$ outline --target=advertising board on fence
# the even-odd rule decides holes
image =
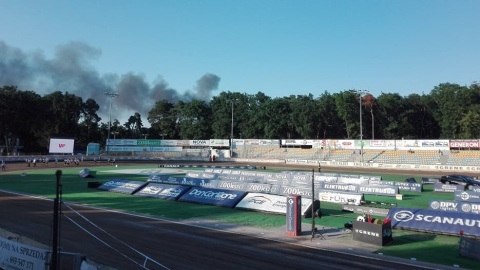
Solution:
[[[100,190],[109,191],[113,192],[129,194],[133,194],[138,190],[142,188],[149,183],[140,181],[135,181],[124,179],[113,179],[101,185],[96,189]]]
[[[444,184],[440,182],[436,182],[435,184],[434,182],[434,187],[433,191],[438,192],[452,192],[452,193],[458,190],[462,191],[464,190],[464,186],[462,185],[456,185]]]
[[[253,192],[262,193],[273,194],[278,195],[280,191],[280,185],[265,184],[259,183],[248,183],[246,189],[247,192]]]
[[[24,270],[31,269],[35,270],[40,269],[46,269],[45,266],[48,261],[50,261],[49,256],[49,250],[46,250],[23,244],[19,242],[0,238],[0,269],[11,269]]]
[[[273,213],[286,214],[287,209],[286,200],[286,196],[258,193],[249,193],[235,206],[238,208],[268,212]],[[303,216],[308,210],[309,211],[312,204],[312,200],[302,197],[301,204],[301,210]]]
[[[157,183],[150,182],[149,184],[134,194],[134,195],[150,197],[159,198],[170,200],[176,200],[187,191],[191,188],[188,186],[173,185]]]
[[[363,194],[344,193],[336,192],[324,191],[320,191],[319,194],[319,200],[329,202],[343,204],[360,205],[363,200],[364,202],[364,198]]]
[[[180,197],[178,201],[183,201],[204,204],[220,206],[229,207],[234,207],[244,196],[246,192],[240,191],[220,189],[215,189],[199,187],[193,187],[193,188]]]
[[[457,201],[453,202],[449,201],[431,201],[430,204],[430,209],[434,210],[449,211],[468,213],[476,214],[480,214],[480,203],[459,202]]]
[[[458,235],[462,230],[465,235],[474,236],[480,236],[480,216],[476,214],[445,211],[407,208],[395,208],[397,207],[391,209],[387,217],[392,220],[392,227],[395,228],[410,230],[423,231],[434,233],[440,233]]]
[[[455,201],[468,202],[480,203],[480,193],[468,191],[458,191],[458,190],[454,192],[454,199]]]

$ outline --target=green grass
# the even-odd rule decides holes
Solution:
[[[147,177],[143,175],[132,175],[101,172],[116,169],[110,166],[104,167],[95,167],[96,177],[89,179],[81,178],[78,173],[83,168],[62,168],[63,173],[61,179],[63,201],[86,204],[113,209],[117,209],[179,220],[191,218],[208,218],[237,224],[268,228],[277,228],[285,225],[285,216],[237,209],[157,199],[147,197],[100,191],[87,187],[87,182],[92,181],[105,182],[113,178],[125,178],[131,180],[146,181]],[[387,246],[381,247],[376,251],[387,255],[404,258],[416,258],[417,260],[452,266],[456,264],[464,268],[477,269],[480,262],[459,256],[458,245],[459,237],[453,236],[439,235],[408,231],[394,230],[394,241]],[[0,174],[0,189],[50,198],[54,198],[56,193],[56,180],[54,167],[42,170],[24,170],[25,176],[18,172]],[[397,203],[398,207],[428,208],[431,200],[452,200],[452,194],[433,192],[431,185],[424,185],[424,192],[402,192],[404,196],[403,200],[397,200],[393,197],[365,195],[366,200],[390,203]],[[355,219],[359,214],[350,213],[341,211],[341,205],[331,203],[321,202],[323,217],[315,221],[317,225],[335,228],[343,228],[344,224]],[[402,181],[412,176],[404,175],[389,175],[381,175],[382,179],[392,181]],[[122,166],[117,169],[152,169],[152,167],[142,166]],[[311,223],[311,219],[302,219],[306,223]]]

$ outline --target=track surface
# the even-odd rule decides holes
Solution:
[[[424,269],[392,260],[387,262],[362,256],[340,253],[265,239],[187,225],[154,218],[67,204],[62,205],[63,215],[61,226],[60,247],[65,251],[85,254],[92,259],[118,269],[283,269],[311,269],[315,268],[330,269]],[[46,244],[51,241],[53,201],[0,192],[0,214],[3,218],[0,223],[0,227]],[[80,229],[72,221],[88,229],[91,234]],[[94,226],[74,212],[80,213],[94,224]],[[149,258],[144,268],[145,258]],[[20,169],[26,169],[23,164]],[[14,167],[9,165],[9,171]]]

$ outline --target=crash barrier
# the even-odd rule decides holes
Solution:
[[[148,182],[134,181],[123,179],[114,179],[105,183],[98,187],[99,190],[121,193],[125,194],[180,201],[234,208],[238,208],[282,214],[286,214],[286,195],[278,195],[259,193],[250,193],[246,191],[212,188],[197,186],[191,186],[179,184],[168,184],[150,181]],[[301,205],[302,215],[307,216],[311,213],[312,199],[304,198]]]
[[[380,246],[384,246],[393,240],[392,233],[391,223],[389,222],[382,224],[378,224],[361,221],[353,221],[352,231],[353,239],[357,241],[361,241],[362,242]]]
[[[480,241],[476,239],[468,238],[462,235],[460,238],[459,245],[459,249],[460,255],[466,257],[474,259],[480,261]]]
[[[392,228],[411,230],[431,233],[455,235],[463,234],[469,236],[480,237],[480,217],[478,214],[454,212],[435,210],[418,209],[408,208],[398,208],[396,207],[391,209],[387,217],[392,221]]]
[[[432,200],[429,205],[429,209],[433,210],[448,211],[466,213],[480,214],[480,203],[470,203],[466,202],[450,201],[444,201]]]

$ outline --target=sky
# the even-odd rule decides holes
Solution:
[[[16,85],[21,90],[32,90],[42,95],[57,91],[73,93],[85,99],[94,98],[101,107],[99,112],[103,122],[108,121],[109,106],[112,102],[112,119],[119,119],[122,124],[136,112],[141,112],[143,123],[147,123],[146,116],[156,100],[165,99],[173,102],[195,98],[207,101],[224,91],[254,94],[261,92],[273,98],[294,95],[312,95],[316,98],[325,92],[336,93],[349,89],[366,90],[375,96],[385,93],[398,93],[404,97],[412,93],[427,94],[437,85],[447,82],[467,85],[480,80],[480,24],[478,20],[479,0],[288,0],[75,0],[0,0],[0,85]],[[106,97],[105,92],[119,93],[117,98]]]

